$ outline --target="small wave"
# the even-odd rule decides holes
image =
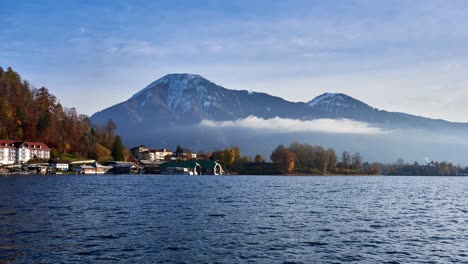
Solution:
[[[328,245],[328,243],[315,241],[305,241],[300,243],[302,243],[302,244],[313,247],[318,246],[324,246]]]
[[[411,254],[407,252],[397,251],[387,251],[383,253],[386,253],[384,254],[395,255],[401,255],[410,256]]]
[[[267,217],[274,218],[278,218],[283,216],[278,214],[276,215],[270,215]]]
[[[105,239],[116,239],[120,237],[121,236],[114,235],[110,234],[112,235],[105,235],[99,236],[100,238]]]
[[[257,227],[257,229],[264,230],[275,230],[275,228],[269,227]]]
[[[208,217],[226,217],[226,215],[224,214],[208,214]]]

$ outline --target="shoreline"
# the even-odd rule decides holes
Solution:
[[[76,174],[72,173],[68,174],[32,174],[10,173],[0,173],[0,177],[17,176],[32,176],[36,177],[53,176],[64,176],[62,177],[73,176],[129,176],[135,177],[142,176],[176,176],[197,177],[201,176],[220,177],[266,177],[264,176],[273,177],[468,177],[468,175],[384,175],[380,174],[376,175],[363,175],[359,174],[347,175],[335,174],[331,175],[311,174],[291,174],[269,175],[239,175],[235,174],[223,175],[181,175],[159,174]]]

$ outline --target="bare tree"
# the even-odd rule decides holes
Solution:
[[[334,171],[336,167],[337,161],[337,156],[334,150],[335,149],[330,148],[328,149],[327,150],[327,155],[329,159],[328,165],[329,171]]]
[[[360,153],[358,152],[357,152],[353,154],[351,158],[352,166],[353,169],[357,172],[361,170],[362,165],[362,161],[363,159]]]
[[[345,169],[347,169],[349,167],[351,158],[351,154],[347,151],[343,151],[341,155],[341,160],[343,164]]]

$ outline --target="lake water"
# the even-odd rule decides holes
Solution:
[[[373,263],[429,263],[468,262],[468,178],[456,177],[316,177],[246,176],[127,176],[0,176],[0,262],[37,263],[75,262],[184,263],[338,263],[348,262]]]

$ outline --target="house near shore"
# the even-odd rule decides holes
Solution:
[[[111,173],[116,174],[139,174],[141,173],[142,167],[132,162],[127,162],[116,161],[112,162],[109,162],[109,165],[113,167],[110,171]]]
[[[56,159],[49,162],[49,163],[55,170],[56,171],[67,171],[69,170],[69,166],[70,162],[69,161]]]
[[[192,160],[197,159],[197,154],[188,149],[184,148],[182,149],[181,149],[179,153],[175,152],[176,153],[173,153],[171,160]]]
[[[21,164],[26,163],[30,160],[35,158],[42,159],[50,159],[50,149],[45,143],[39,142],[35,142],[12,140],[0,140],[0,164],[4,165],[17,164]]]
[[[137,160],[142,161],[148,161],[152,162],[159,161],[164,161],[168,156],[172,156],[173,152],[167,149],[150,149],[144,145],[140,145],[142,146],[135,147],[131,149],[130,150],[132,154]]]
[[[135,147],[130,149],[131,154],[138,160],[141,160],[141,156],[140,153],[147,152],[149,151],[149,148],[144,145],[139,145],[141,146]]]
[[[162,174],[174,174],[195,175],[219,175],[224,174],[222,167],[218,162],[210,160],[200,160],[196,161],[193,160],[189,161],[172,161],[161,164],[160,169]]]
[[[154,152],[155,160],[158,161],[163,161],[167,158],[165,157],[169,157],[173,155],[173,152],[167,149],[159,149],[155,151]]]
[[[27,166],[27,170],[36,174],[49,174],[53,172],[53,168],[47,163],[38,163],[36,164],[31,164]]]
[[[95,162],[89,165],[79,165],[74,167],[73,171],[79,174],[107,174],[111,173],[112,166],[106,166],[102,165],[97,162]]]
[[[201,175],[221,175],[225,174],[225,173],[222,167],[218,162],[211,160],[199,160],[197,161],[201,166]]]

